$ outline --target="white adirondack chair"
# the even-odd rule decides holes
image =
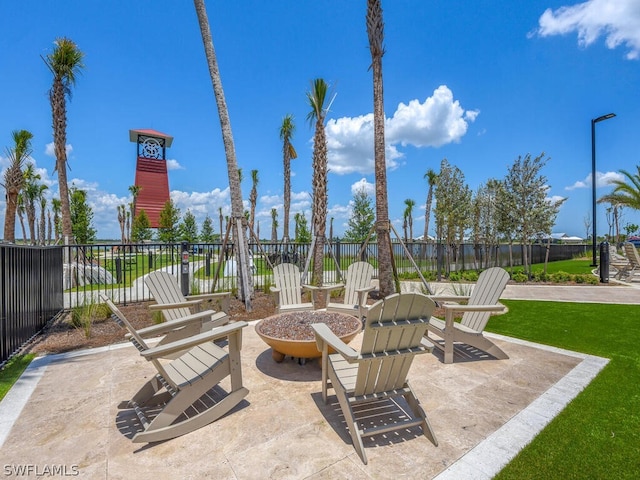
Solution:
[[[344,343],[323,323],[312,324],[316,337],[317,348],[322,352],[322,396],[326,404],[328,388],[333,388],[341,408],[355,448],[363,463],[367,463],[362,437],[420,426],[424,435],[437,446],[438,442],[425,413],[406,379],[415,355],[431,352],[433,347],[424,337],[430,317],[435,307],[434,302],[424,295],[417,293],[404,293],[392,295],[371,305],[365,322],[362,345],[359,352]],[[391,402],[398,406],[399,397],[403,397],[407,404],[400,407],[401,414],[389,419],[388,409],[383,416],[379,414]],[[329,354],[330,348],[338,353]]]
[[[471,296],[430,296],[433,300],[441,304],[445,311],[445,321],[433,317],[429,323],[427,337],[432,333],[444,340],[444,345],[434,339],[434,345],[444,350],[444,363],[453,363],[454,343],[459,342],[475,347],[489,354],[498,359],[508,359],[508,355],[482,334],[484,330],[492,312],[503,312],[505,307],[497,303],[509,279],[509,274],[503,268],[495,267],[486,270],[481,273],[476,284],[473,289]],[[454,315],[459,312],[464,313],[459,323],[454,321]],[[467,302],[463,305],[459,303],[451,304],[442,302]]]
[[[313,310],[314,306],[312,302],[302,302],[302,289],[300,272],[297,265],[289,263],[282,263],[277,265],[273,268],[273,272],[275,287],[270,288],[275,297],[276,310],[279,314],[281,312],[298,311]]]

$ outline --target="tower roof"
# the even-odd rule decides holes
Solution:
[[[167,148],[171,146],[173,139],[173,137],[152,129],[141,129],[133,130],[132,128],[129,132],[131,142],[138,142],[138,137],[142,135],[143,136],[147,136],[152,137],[161,138],[165,139],[165,145]]]

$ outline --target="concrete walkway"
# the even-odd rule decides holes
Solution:
[[[440,443],[437,448],[416,429],[373,438],[364,443],[370,463],[363,465],[352,446],[341,413],[333,395],[328,405],[322,403],[320,392],[320,369],[316,361],[300,365],[289,359],[279,365],[272,361],[269,348],[258,338],[252,325],[244,330],[243,375],[250,394],[231,414],[202,429],[171,441],[148,445],[132,444],[129,439],[139,426],[128,410],[117,410],[118,403],[129,398],[154,370],[127,344],[36,359],[0,404],[0,463],[8,477],[32,478],[55,469],[58,478],[76,473],[78,478],[115,479],[214,478],[218,479],[387,478],[489,479],[497,473],[599,373],[609,360],[493,335],[497,344],[511,356],[508,360],[497,361],[463,346],[456,349],[455,364],[444,365],[439,353],[417,357],[409,378],[427,413]],[[640,289],[630,286],[537,287],[510,285],[503,298],[534,298],[539,300],[640,303]],[[357,348],[360,337],[352,343]]]

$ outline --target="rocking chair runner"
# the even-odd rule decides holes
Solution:
[[[136,412],[144,429],[132,438],[134,443],[163,441],[188,433],[209,424],[228,412],[240,402],[248,393],[242,382],[240,351],[242,342],[242,330],[247,322],[237,322],[168,344],[150,348],[117,307],[106,297],[101,295],[102,299],[129,331],[132,343],[139,349],[141,355],[152,362],[158,373],[146,383],[126,405]],[[225,392],[217,384],[230,375],[231,391]],[[167,364],[159,360],[174,352],[181,352],[180,356]],[[212,342],[221,338],[228,338],[228,351]],[[160,405],[161,410],[150,418],[149,413],[157,411]]]

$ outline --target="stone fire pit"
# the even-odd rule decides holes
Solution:
[[[314,332],[310,325],[314,323],[326,323],[332,331],[346,343],[350,342],[362,329],[362,323],[358,318],[337,312],[315,311],[303,311],[301,312],[289,312],[274,315],[261,320],[254,328],[263,341],[272,348],[272,357],[277,363],[282,362],[287,355],[296,358],[304,359],[321,357],[321,353],[317,349]]]

